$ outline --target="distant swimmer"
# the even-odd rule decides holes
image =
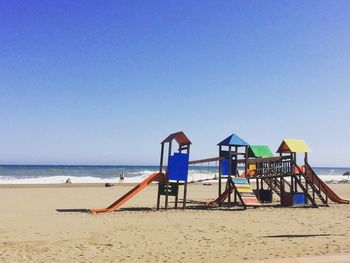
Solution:
[[[71,184],[72,183],[69,177],[65,182],[65,184]]]
[[[124,172],[121,172],[119,175],[119,182],[124,182]]]

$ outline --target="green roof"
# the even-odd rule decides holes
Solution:
[[[249,147],[248,154],[249,152],[249,157],[261,158],[264,157],[273,157],[273,155],[271,151],[268,146],[262,145],[252,145]]]

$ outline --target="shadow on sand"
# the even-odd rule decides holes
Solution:
[[[187,200],[186,205],[186,210],[199,210],[212,211],[225,211],[229,212],[236,211],[244,211],[243,207],[239,205],[233,206],[229,206],[225,203],[223,203],[221,207],[217,206],[208,206],[203,202],[191,200]],[[120,208],[117,210],[112,212],[125,212],[129,211],[134,212],[145,211],[149,212],[150,211],[157,211],[155,208],[143,207],[129,207],[125,208]],[[90,213],[90,209],[80,208],[76,209],[56,209],[57,212],[64,213]],[[169,202],[169,206],[167,210],[182,210],[182,200],[179,200],[179,205],[176,209],[173,205],[176,203],[174,202]],[[163,207],[159,211],[164,211]]]
[[[146,207],[134,207],[136,208],[130,207],[132,208],[121,208],[112,212],[117,212],[136,211],[150,211],[154,210],[154,209]],[[64,213],[90,213],[91,210],[89,209],[56,209],[57,212]]]
[[[88,213],[91,211],[88,209],[56,209],[57,212],[68,213],[76,212],[77,213]]]
[[[320,237],[337,236],[344,236],[346,235],[324,234],[286,234],[284,235],[278,235],[262,236],[265,238],[297,238],[314,237]]]

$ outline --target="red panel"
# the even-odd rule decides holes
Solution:
[[[181,131],[176,133],[171,134],[165,139],[162,142],[162,143],[169,142],[175,139],[179,145],[187,145],[191,144],[191,142],[188,138],[184,133],[184,132]]]

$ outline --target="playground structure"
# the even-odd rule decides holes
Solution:
[[[164,153],[165,149],[165,145],[168,144],[168,160],[165,175],[165,179],[163,182],[159,182],[158,186],[157,205],[157,211],[160,207],[160,200],[162,195],[166,196],[165,197],[165,211],[168,207],[168,200],[169,196],[175,196],[175,208],[179,207],[178,206],[178,202],[179,186],[184,186],[183,193],[183,204],[182,208],[185,209],[186,205],[187,189],[188,172],[189,158],[190,148],[191,142],[186,135],[182,132],[178,132],[170,135],[164,140],[162,141],[161,145],[160,164],[159,173],[163,173]],[[178,152],[174,152],[172,156],[172,146],[174,139],[178,144]]]
[[[157,211],[160,207],[161,196],[165,195],[165,204],[164,208],[167,209],[168,205],[169,196],[175,196],[175,208],[177,208],[179,199],[178,197],[179,193],[179,186],[184,186],[182,208],[184,209],[186,205],[187,188],[188,168],[190,148],[191,142],[185,134],[181,131],[176,133],[171,134],[161,142],[161,148],[159,172],[152,174],[120,198],[107,207],[100,209],[91,209],[90,212],[96,214],[111,212],[117,210],[130,199],[140,192],[147,186],[153,182],[158,182]],[[165,173],[163,173],[164,165],[164,154],[166,144],[168,147],[167,164]],[[174,139],[178,144],[178,152],[171,153]]]
[[[241,163],[244,168],[244,175],[248,174],[248,164],[247,166],[249,144],[235,134],[232,134],[218,144],[219,148],[219,157],[224,159],[219,160],[219,177],[218,198],[214,202],[221,206],[227,195],[228,205],[229,207],[232,204],[236,205],[240,202],[243,206],[244,209],[249,205],[257,206],[259,203],[257,199],[252,190],[248,180],[244,179],[237,180],[236,177],[239,177],[238,170],[238,164]],[[222,179],[226,179],[225,191],[222,192]],[[231,201],[232,192],[234,195],[234,200],[232,203]],[[211,206],[214,203],[210,203]]]
[[[310,150],[303,140],[283,140],[277,151],[280,155],[276,157],[269,157],[257,158],[248,160],[248,164],[255,167],[254,174],[250,179],[256,179],[256,192],[259,200],[263,202],[271,202],[272,191],[279,196],[281,206],[305,205],[309,204],[314,207],[322,205],[328,206],[328,199],[334,202],[348,204],[349,202],[338,197],[316,174],[308,163],[308,154]],[[297,166],[297,153],[304,154],[303,165]],[[263,188],[267,185],[267,189]]]
[[[220,207],[227,199],[226,206],[241,205],[244,209],[248,206],[256,206],[260,203],[272,203],[273,192],[279,197],[281,206],[311,205],[313,208],[322,205],[328,206],[328,200],[338,203],[349,204],[349,200],[343,200],[332,191],[317,175],[308,163],[308,157],[309,147],[301,140],[283,140],[277,151],[280,156],[274,156],[268,146],[262,145],[250,145],[234,133],[218,144],[220,157],[191,161],[190,164],[212,161],[219,161],[219,173],[218,196],[216,200],[206,203],[210,206],[216,204]],[[242,187],[235,181],[238,176],[245,179],[245,194],[242,195]],[[297,153],[305,154],[302,167],[297,165]],[[254,179],[256,187],[253,197],[251,190],[249,190],[250,184]],[[222,186],[222,180],[226,180],[226,186],[224,191],[221,190]],[[239,164],[243,171],[240,176],[238,169]],[[231,194],[234,194],[234,201],[231,200]],[[229,148],[224,151],[223,147]],[[255,195],[257,200],[253,199]],[[244,198],[244,196],[251,198]]]
[[[168,209],[169,197],[174,197],[175,210],[179,206],[179,189],[183,185],[182,209],[186,207],[188,175],[189,165],[218,162],[218,198],[205,204],[209,207],[214,205],[223,206],[240,206],[244,209],[250,206],[256,207],[264,203],[272,203],[274,193],[279,197],[281,206],[309,205],[316,208],[322,205],[328,206],[329,200],[338,203],[349,204],[348,200],[342,199],[327,186],[317,175],[308,163],[309,147],[301,140],[283,140],[277,151],[280,156],[274,156],[267,145],[250,145],[234,133],[219,143],[219,156],[205,159],[189,161],[190,147],[192,143],[182,131],[171,134],[161,142],[160,163],[158,172],[152,174],[108,207],[100,209],[91,209],[91,213],[97,214],[115,211],[154,181],[158,183],[157,202],[157,210],[160,209],[161,197],[164,196],[164,210]],[[303,166],[297,166],[297,153],[304,153]],[[174,140],[178,145],[177,151],[173,152],[173,144]],[[256,190],[252,190],[251,181],[255,181]],[[168,150],[166,167],[164,155],[165,157],[166,146]],[[224,181],[225,189],[221,189]],[[238,170],[242,170],[241,175]]]

